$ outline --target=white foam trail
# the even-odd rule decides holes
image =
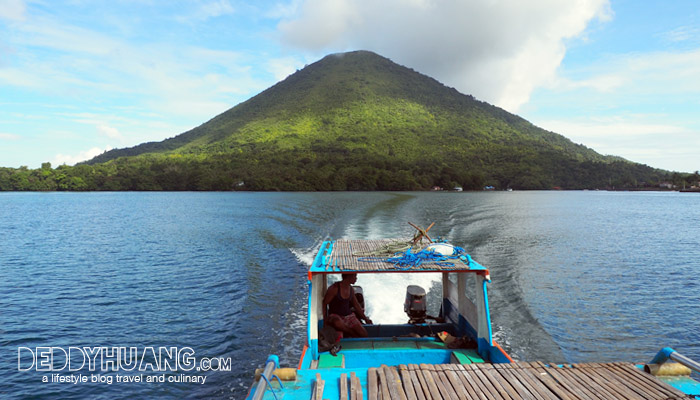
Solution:
[[[364,295],[367,315],[371,318],[374,324],[402,324],[407,322],[408,318],[403,309],[405,299],[406,289],[407,285],[417,285],[423,287],[427,292],[432,286],[434,281],[440,282],[442,276],[437,273],[402,274],[398,273],[389,273],[385,274],[358,274],[358,279],[356,285],[362,286]]]
[[[296,257],[299,262],[309,267],[312,265],[316,255],[322,243],[318,243],[313,247],[303,249],[301,248],[289,248],[290,252]]]

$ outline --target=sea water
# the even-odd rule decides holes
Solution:
[[[268,354],[278,354],[284,366],[296,366],[306,341],[307,285],[305,273],[322,241],[328,238],[364,238],[409,237],[414,233],[408,222],[424,226],[436,222],[429,234],[449,239],[491,270],[489,291],[494,337],[515,359],[560,362],[620,361],[645,362],[666,345],[700,361],[700,195],[669,192],[515,192],[469,193],[0,193],[0,398],[126,399],[135,398],[244,398],[250,386],[254,369],[263,365]],[[394,275],[369,280],[360,275],[370,318],[376,323],[400,323],[407,319],[402,308],[406,285],[419,284],[429,291],[429,311],[438,311],[440,276],[421,274],[410,279]],[[118,370],[100,370],[103,364]]]

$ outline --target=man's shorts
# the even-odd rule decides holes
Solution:
[[[353,328],[361,325],[360,321],[359,321],[354,313],[352,313],[348,315],[343,317],[336,314],[330,314],[339,317],[348,328]]]

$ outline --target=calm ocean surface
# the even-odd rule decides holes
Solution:
[[[614,361],[646,362],[665,345],[700,361],[700,195],[675,193],[573,192],[494,192],[486,193],[0,193],[0,397],[41,399],[244,398],[256,367],[261,366],[269,353],[279,354],[283,365],[296,366],[305,340],[306,270],[323,238],[369,238],[410,236],[412,232],[407,220],[424,226],[436,222],[430,233],[450,239],[491,270],[490,303],[495,338],[515,359],[563,362]],[[86,367],[77,371],[37,372],[20,348],[55,347],[104,347],[191,348],[195,358],[231,358],[231,371],[191,371],[182,375],[206,377],[205,383],[176,382],[51,383],[53,375],[97,375]],[[433,303],[439,286],[437,277],[425,276],[415,283],[389,277],[380,282],[360,278],[374,323],[403,322],[402,307],[406,284],[417,283],[431,290]],[[180,372],[165,375],[180,380]],[[144,378],[164,374],[146,372]]]

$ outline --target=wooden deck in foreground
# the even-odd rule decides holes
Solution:
[[[575,364],[562,367],[549,367],[540,362],[508,364],[477,364],[465,365],[453,364],[431,365],[426,364],[391,367],[372,368],[368,371],[366,391],[370,400],[436,400],[440,399],[453,400],[469,399],[480,400],[517,400],[521,399],[536,400],[584,400],[689,399],[693,398],[640,370],[630,363]],[[341,379],[341,399],[357,400],[362,398],[359,379],[352,377],[349,384]]]

